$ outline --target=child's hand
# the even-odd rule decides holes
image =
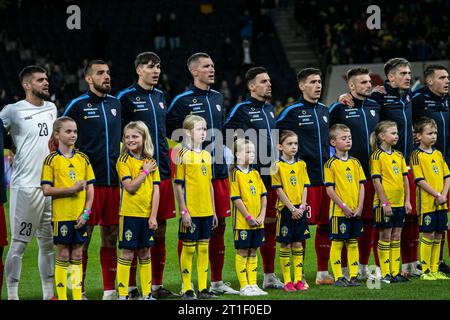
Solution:
[[[293,210],[292,213],[292,219],[297,220],[301,218],[303,214],[303,210],[299,209],[300,208],[295,208],[294,212]]]
[[[148,221],[149,225],[149,229],[153,230],[157,230],[158,226],[158,224],[156,218],[154,218],[150,217]]]
[[[406,214],[411,214],[412,210],[412,207],[410,202],[405,202],[405,210]]]
[[[88,221],[83,218],[83,214],[81,214],[78,218],[76,222],[77,222],[77,223],[74,228],[77,229],[79,229],[84,226],[84,224]]]
[[[76,181],[72,187],[72,189],[74,192],[75,193],[79,192],[85,189],[86,187],[86,181],[84,180],[79,180],[77,181]]]
[[[442,195],[438,196],[440,197],[436,197],[435,202],[436,206],[442,205],[443,204],[447,202],[447,200],[446,196]]]
[[[151,172],[152,165],[154,160],[147,161],[149,160],[145,159],[142,166],[142,170],[144,171],[144,170],[148,172]]]
[[[184,227],[185,226],[186,228],[190,228],[191,226],[191,218],[190,214],[186,210],[184,214],[182,215],[181,216],[182,222]]]
[[[250,225],[248,226],[255,227],[259,225],[257,221],[253,216],[251,219],[247,220],[247,223]]]
[[[153,159],[152,159],[149,161],[150,167],[148,170],[150,172],[152,172],[156,170],[157,166],[157,162]]]
[[[259,216],[255,219],[258,226],[263,224],[264,222],[265,217],[264,219],[264,217],[260,215],[261,216]]]
[[[354,212],[353,217],[358,218],[360,218],[362,214],[362,206],[361,208],[357,208]]]
[[[389,205],[385,206],[383,206],[383,211],[385,216],[392,216],[392,207]]]
[[[218,225],[218,219],[216,213],[214,213],[213,218],[213,222],[212,229],[215,229]]]
[[[347,218],[349,218],[353,216],[353,210],[351,209],[347,206],[345,206],[342,210],[342,211]]]

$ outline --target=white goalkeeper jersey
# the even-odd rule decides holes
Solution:
[[[57,108],[52,102],[44,101],[43,106],[36,106],[30,103],[25,100],[21,100],[16,103],[7,105],[0,111],[0,118],[2,119],[5,129],[9,132],[16,147],[16,152],[13,165],[13,173],[11,179],[11,188],[30,187],[40,187],[41,175],[43,162],[45,158],[49,153],[48,143],[51,136],[53,124],[57,116]]]

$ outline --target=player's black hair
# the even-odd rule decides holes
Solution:
[[[84,75],[90,75],[91,71],[92,71],[92,67],[94,64],[107,65],[108,65],[108,63],[102,60],[98,59],[94,59],[94,60],[89,61],[84,70]]]
[[[321,72],[319,69],[313,68],[304,68],[297,73],[297,79],[298,83],[299,83],[305,80],[311,75],[317,75],[321,76]]]
[[[266,69],[264,67],[258,66],[260,67],[255,67],[251,68],[246,72],[245,77],[245,81],[247,86],[248,86],[249,82],[255,79],[257,75],[264,73],[268,73]]]
[[[137,55],[134,62],[134,63],[136,69],[139,65],[145,65],[151,62],[156,65],[157,63],[158,65],[161,61],[160,57],[155,53],[153,52],[144,52]]]
[[[431,64],[426,67],[424,71],[424,78],[425,80],[429,77],[433,75],[436,70],[444,70],[448,72],[448,70],[444,65],[440,64]]]

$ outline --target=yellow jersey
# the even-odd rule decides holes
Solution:
[[[41,185],[48,184],[56,188],[71,188],[77,180],[85,180],[87,184],[91,184],[95,182],[95,178],[93,170],[89,160],[88,156],[78,151],[73,150],[71,158],[67,158],[58,150],[49,154],[44,160],[41,178]],[[69,221],[75,221],[82,214],[86,203],[86,190],[82,190],[68,197],[52,198],[52,222]]]
[[[391,153],[389,153],[379,148],[371,155],[370,164],[371,175],[372,179],[376,178],[380,178],[384,190],[388,201],[392,207],[404,207],[404,186],[403,177],[407,175],[408,172],[405,160],[401,152],[393,149]],[[373,207],[380,206],[380,201],[377,193],[374,194]]]
[[[275,164],[275,172],[271,175],[272,183],[272,188],[282,188],[293,205],[301,205],[304,188],[310,186],[310,182],[306,167],[306,163],[302,160],[296,160],[292,163],[287,163],[284,159],[280,159]],[[277,207],[280,212],[285,206],[283,202],[278,199],[277,202]]]
[[[258,171],[250,168],[246,173],[236,166],[231,172],[229,177],[230,195],[231,201],[238,199],[242,200],[249,213],[256,219],[261,214],[261,197],[267,196],[267,191]],[[248,230],[265,228],[263,224],[259,226],[251,227],[237,208],[233,204],[232,206],[233,226],[235,230]]]
[[[151,215],[154,184],[160,184],[160,177],[159,170],[157,167],[156,170],[149,173],[144,181],[135,192],[134,194],[128,193],[122,185],[121,191],[121,202],[119,216],[140,217],[147,218]],[[140,159],[135,157],[130,153],[127,152],[120,155],[116,164],[116,168],[120,181],[124,181],[128,179],[133,180],[141,173],[144,160],[150,161],[150,159]]]
[[[420,149],[417,149],[412,152],[410,164],[412,169],[415,183],[424,180],[434,189],[438,192],[442,192],[444,185],[444,180],[448,177],[450,177],[449,169],[443,157],[441,152],[435,149],[430,154]],[[416,193],[416,209],[419,215],[439,210],[443,210],[447,209],[447,203],[437,206],[435,204],[435,197],[423,190],[417,184]]]
[[[204,150],[197,152],[185,146],[178,152],[175,167],[175,178],[174,182],[183,185],[186,205],[188,211],[191,217],[205,217],[212,216],[214,212],[212,201],[211,189],[212,175],[212,161],[210,153]]]
[[[333,186],[335,191],[342,201],[350,208],[354,210],[359,206],[359,194],[361,185],[367,181],[360,163],[356,158],[350,157],[345,161],[339,158],[335,155],[326,162],[324,166],[325,187]],[[330,209],[329,213],[330,217],[341,217],[345,216],[340,207],[332,201],[330,203]]]

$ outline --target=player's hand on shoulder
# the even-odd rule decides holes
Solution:
[[[377,92],[381,94],[387,94],[386,90],[385,90],[384,86],[379,85],[375,86],[373,89],[372,87],[372,92]]]
[[[338,99],[339,102],[348,106],[354,106],[354,103],[352,95],[350,93],[346,93],[341,95],[340,95]]]

